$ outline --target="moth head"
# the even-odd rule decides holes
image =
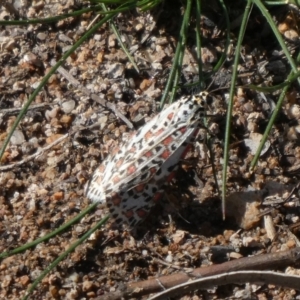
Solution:
[[[209,94],[207,91],[203,91],[193,96],[194,98],[194,102],[195,100],[198,104],[199,105],[205,108],[207,106],[207,102]]]

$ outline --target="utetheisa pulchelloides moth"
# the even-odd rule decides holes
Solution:
[[[203,92],[199,94],[182,98],[162,111],[151,120],[132,135],[128,141],[113,150],[112,152],[95,171],[91,179],[86,187],[86,196],[94,202],[106,203],[112,216],[118,224],[126,224],[130,227],[134,227],[147,216],[151,208],[161,197],[165,186],[173,177],[178,163],[186,154],[190,145],[197,134],[202,118],[205,107],[207,93]]]

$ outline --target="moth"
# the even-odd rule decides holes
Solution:
[[[198,132],[200,124],[205,110],[207,92],[198,93],[200,94],[183,97],[163,110],[132,135],[126,142],[112,150],[112,151],[95,171],[85,189],[86,196],[94,202],[105,203],[108,207],[111,215],[117,224],[126,224],[132,228],[146,218],[152,206],[156,204],[161,198],[165,187],[173,178],[180,159],[185,157]]]

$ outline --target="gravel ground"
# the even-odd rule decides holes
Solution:
[[[224,65],[215,77],[207,80],[211,90],[219,89],[210,95],[207,131],[203,128],[196,143],[181,165],[178,174],[166,192],[165,199],[155,207],[148,219],[132,232],[118,228],[111,221],[95,233],[46,276],[32,295],[30,299],[100,299],[104,295],[121,290],[126,283],[137,282],[247,257],[293,249],[299,245],[297,226],[299,219],[298,179],[300,167],[299,123],[300,113],[300,99],[295,85],[290,88],[255,172],[251,173],[248,168],[280,93],[266,94],[239,87],[236,93],[233,112],[228,177],[227,218],[222,221],[221,204],[216,182],[221,186],[225,121],[229,83],[231,79],[231,67],[241,11],[237,8],[231,13],[232,29],[230,52]],[[108,25],[104,25],[67,60],[63,67],[67,75],[61,70],[51,77],[47,85],[34,101],[15,132],[3,156],[0,167],[0,252],[14,249],[47,234],[73,218],[91,203],[84,196],[84,186],[97,166],[118,143],[125,140],[133,130],[139,128],[159,112],[159,103],[173,59],[181,17],[180,3],[166,2],[148,14],[135,11],[118,15],[115,22],[140,71],[136,72],[124,53]],[[0,58],[0,147],[23,105],[53,64],[83,35],[95,17],[92,12],[78,17],[70,18],[53,24],[1,27],[0,34],[1,49]],[[46,267],[108,212],[104,205],[100,207],[67,230],[34,248],[4,259],[0,263],[0,299],[21,299],[26,290]],[[274,85],[284,81],[289,71],[289,65],[260,14],[256,11],[249,22],[241,54],[238,84]],[[193,292],[179,299],[296,299],[300,297],[299,291],[268,285],[247,284],[219,287],[203,292]],[[220,27],[223,15],[214,1],[206,7],[201,22],[204,41],[202,52],[204,71],[211,70],[224,47],[224,33]],[[23,1],[16,11],[7,4],[0,7],[0,19],[46,17],[65,13],[77,7],[73,1],[54,1],[27,3]],[[298,11],[280,8],[272,11],[291,52],[296,54],[298,45]],[[198,79],[195,40],[191,29],[185,54],[181,83],[190,83]],[[299,270],[293,265],[278,269],[290,274],[299,274]],[[178,96],[194,93],[199,89],[179,88]],[[195,20],[191,19],[191,27],[195,25]]]

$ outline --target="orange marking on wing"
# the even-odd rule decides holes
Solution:
[[[148,212],[143,209],[138,209],[136,212],[137,215],[141,218],[145,218],[147,216]]]
[[[147,141],[153,137],[153,133],[150,131],[149,131],[144,135],[144,139]]]
[[[175,172],[171,172],[168,176],[167,178],[167,182],[169,182],[174,178],[175,174]]]
[[[96,178],[95,182],[100,185],[102,182],[103,176],[99,175],[98,174],[97,180]]]
[[[149,170],[151,174],[155,174],[157,171],[158,170],[154,167],[150,168]]]
[[[155,131],[154,136],[158,136],[166,130],[162,128],[160,129],[156,132]]]
[[[120,179],[118,175],[116,175],[111,179],[114,184],[118,183],[119,181],[120,183]]]
[[[137,152],[136,151],[136,147],[132,147],[128,152],[133,153]]]
[[[168,146],[173,140],[174,139],[170,136],[168,137],[165,139],[164,139],[162,143],[166,146]]]
[[[120,149],[119,147],[114,147],[112,151],[112,155],[113,155],[117,154]]]
[[[154,203],[156,203],[160,200],[162,195],[161,192],[156,192],[158,193],[154,193],[156,194],[154,195],[152,200],[153,200]]]
[[[115,164],[117,168],[118,166],[118,168],[121,167],[124,161],[123,157],[122,159],[121,157]]]
[[[174,112],[172,112],[166,117],[170,120],[172,120],[174,115]]]
[[[149,151],[145,153],[144,156],[148,158],[152,157],[153,155],[152,151]]]
[[[132,165],[128,167],[128,169],[127,173],[130,174],[134,174],[132,173],[136,172],[136,167],[133,165]]]
[[[182,127],[181,129],[180,127],[180,132],[183,133],[185,133],[187,129],[186,127]]]
[[[162,158],[166,160],[166,159],[170,157],[171,153],[170,151],[166,149],[160,156]]]
[[[128,218],[129,218],[133,217],[134,213],[133,210],[126,210],[128,211],[124,212],[124,215]]]
[[[104,173],[105,169],[105,167],[102,163],[98,168],[98,170],[100,173]]]
[[[114,206],[119,206],[122,201],[121,197],[116,193],[115,193],[111,196],[111,200]]]
[[[140,184],[133,189],[137,192],[142,192],[144,189],[145,185],[144,184]]]

